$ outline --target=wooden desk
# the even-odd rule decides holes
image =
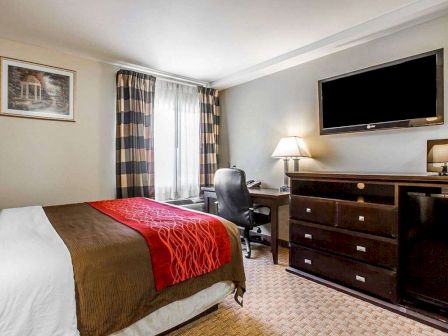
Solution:
[[[274,265],[278,263],[278,238],[279,206],[289,204],[289,192],[281,192],[276,189],[258,188],[256,189],[249,189],[251,197],[254,203],[267,206],[271,209],[271,247]],[[217,199],[214,187],[203,187],[202,189],[204,196],[204,211],[210,213],[211,209],[211,199]]]

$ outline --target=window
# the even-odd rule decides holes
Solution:
[[[157,200],[164,200],[193,197],[199,195],[199,152],[200,148],[199,139],[200,113],[198,89],[194,86],[183,85],[158,79],[156,82],[154,108],[154,144],[155,196]]]

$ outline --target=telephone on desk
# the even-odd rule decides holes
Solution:
[[[261,181],[255,180],[250,180],[246,182],[247,186],[247,188],[252,189],[256,188],[260,188],[261,186]]]

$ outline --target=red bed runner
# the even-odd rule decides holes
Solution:
[[[165,204],[141,197],[133,198],[92,202],[87,203],[93,207],[121,223],[130,227],[142,234],[146,241],[150,252],[155,283],[157,290],[179,283],[193,277],[199,276],[212,271],[231,261],[231,253],[230,242],[227,231],[223,223],[213,216],[195,212]]]

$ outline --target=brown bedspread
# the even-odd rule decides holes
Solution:
[[[174,286],[168,287],[158,292],[155,289],[150,258],[145,240],[139,233],[103,214],[86,204],[59,205],[44,208],[46,215],[70,251],[74,271],[76,294],[78,329],[82,335],[105,335],[123,329],[154,311],[170,303],[190,296],[218,282],[227,280],[234,281],[239,295],[244,294],[245,280],[239,234],[235,226],[223,220],[230,237],[232,252],[232,261],[218,269],[202,276],[190,279]]]

